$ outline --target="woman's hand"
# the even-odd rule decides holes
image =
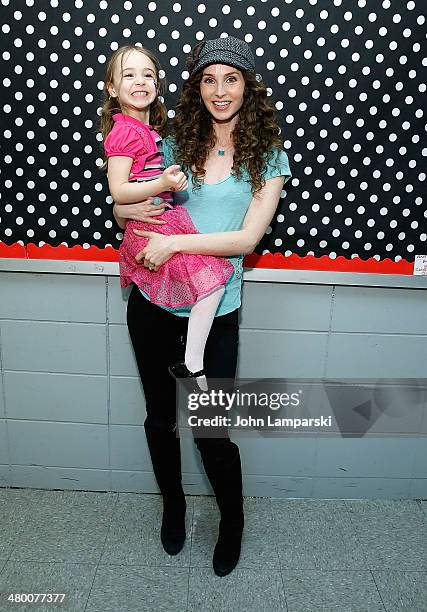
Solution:
[[[128,204],[114,204],[114,217],[122,219],[131,219],[137,221],[148,222],[157,225],[162,225],[168,222],[155,218],[162,214],[165,210],[164,202],[154,205],[153,202],[153,198],[149,198],[138,203]]]
[[[154,271],[158,271],[159,267],[171,258],[175,253],[173,242],[174,236],[168,236],[154,232],[133,229],[134,233],[139,236],[145,237],[149,239],[145,248],[137,254],[135,258],[137,262]]]

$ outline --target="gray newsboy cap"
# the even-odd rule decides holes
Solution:
[[[230,37],[207,40],[201,49],[198,57],[191,69],[190,74],[194,74],[208,65],[216,63],[230,65],[242,70],[255,72],[255,62],[253,54],[249,46],[245,41],[229,36]]]

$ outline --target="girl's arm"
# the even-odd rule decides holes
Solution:
[[[172,190],[179,191],[186,187],[186,182],[185,175],[179,171],[179,166],[175,165],[166,169],[159,178],[145,182],[129,182],[129,174],[132,164],[132,158],[127,156],[111,156],[108,160],[108,181],[110,193],[116,203],[125,204],[139,202],[150,197],[154,197],[163,192]]]
[[[145,260],[144,265],[154,264],[156,269],[177,252],[185,253],[224,256],[242,255],[252,253],[256,246],[263,236],[276,210],[284,182],[284,176],[278,176],[267,180],[265,186],[253,198],[246,213],[241,230],[203,234],[183,234],[168,236],[161,235],[157,233],[134,230],[135,234],[150,238],[149,243],[136,257],[137,261]]]

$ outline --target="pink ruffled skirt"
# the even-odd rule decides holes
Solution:
[[[123,240],[119,249],[120,283],[123,288],[127,286],[133,282],[145,292],[153,303],[170,307],[178,307],[195,304],[199,299],[225,283],[235,270],[233,266],[226,258],[206,255],[178,253],[174,255],[155,272],[148,269],[142,263],[138,264],[135,260],[135,256],[147,245],[148,239],[134,234],[133,229],[157,232],[164,235],[185,234],[199,234],[186,209],[180,205],[166,210],[160,218],[168,222],[163,225],[155,225],[145,222],[128,220]]]

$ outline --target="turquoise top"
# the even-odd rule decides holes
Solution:
[[[189,186],[187,191],[174,194],[174,199],[177,205],[183,205],[187,210],[194,224],[200,233],[210,233],[240,230],[247,211],[253,197],[248,173],[244,171],[240,180],[231,175],[219,182],[212,184],[203,183],[200,189],[193,190],[191,171],[188,177]],[[225,287],[225,291],[218,308],[216,316],[225,315],[240,307],[241,297],[243,266],[243,254],[226,258],[234,265],[234,272],[228,280]],[[285,184],[291,177],[287,154],[274,148],[274,154],[267,166],[266,172],[263,176],[266,180],[278,176],[285,176]],[[175,164],[174,153],[174,140],[169,136],[163,142],[163,148],[165,159],[165,167]],[[159,306],[179,316],[189,316],[191,306],[175,308]],[[140,289],[141,293],[148,299],[147,295]]]

